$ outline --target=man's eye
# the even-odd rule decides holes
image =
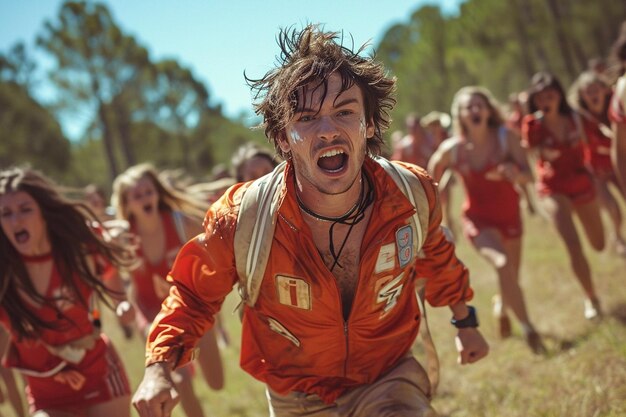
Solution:
[[[300,122],[307,122],[312,120],[313,118],[312,116],[308,115],[304,115],[297,120]]]
[[[337,113],[338,116],[344,116],[351,115],[353,112],[350,110],[342,110]]]

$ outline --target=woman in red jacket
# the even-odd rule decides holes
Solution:
[[[613,223],[611,230],[611,242],[617,253],[626,256],[626,243],[621,233],[622,223],[622,214],[617,200],[610,188],[610,184],[620,190],[620,186],[612,164],[610,154],[614,134],[611,130],[608,112],[611,96],[611,89],[601,76],[591,71],[586,71],[581,74],[573,84],[570,90],[569,99],[571,105],[581,116],[586,139],[585,156],[585,161],[588,167],[594,175],[594,180],[600,203],[607,212]]]
[[[602,250],[605,244],[604,233],[592,175],[587,168],[584,161],[584,135],[576,114],[567,103],[562,86],[554,76],[544,71],[533,76],[529,90],[529,114],[523,119],[522,130],[522,144],[532,150],[537,158],[537,189],[547,211],[566,247],[575,276],[582,287],[586,297],[584,301],[584,316],[590,320],[601,315],[599,302],[593,283],[590,267],[582,248],[581,241],[573,220],[574,214],[578,217],[592,247],[596,250]]]
[[[112,267],[123,268],[128,266],[132,260],[125,248],[103,237],[97,232],[95,216],[85,204],[64,199],[51,181],[35,171],[17,168],[0,172],[0,322],[11,335],[3,365],[19,370],[23,374],[27,385],[26,394],[31,412],[47,416],[130,416],[130,388],[122,363],[108,338],[100,332],[96,300],[100,299],[111,306],[120,302],[125,298],[123,294],[112,290],[100,279],[106,269]],[[120,314],[125,321],[133,319],[127,314]],[[121,308],[121,313],[129,312]]]

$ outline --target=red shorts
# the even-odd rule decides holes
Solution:
[[[513,219],[510,221],[505,223],[501,223],[490,221],[484,219],[472,218],[465,215],[462,217],[463,231],[465,236],[472,241],[477,237],[482,230],[489,228],[497,229],[504,239],[516,239],[521,237],[523,229],[522,226],[521,219]]]
[[[63,411],[83,416],[87,407],[106,402],[122,396],[130,396],[130,386],[122,363],[113,346],[106,336],[102,334],[95,347],[91,349],[80,363],[67,365],[63,370],[52,376],[43,378],[31,376],[26,376],[26,395],[31,414],[40,409]]]
[[[577,175],[570,178],[547,182],[540,181],[537,185],[539,195],[545,197],[557,194],[563,195],[569,198],[573,205],[582,205],[590,202],[595,198],[596,194],[595,187],[592,180],[591,175]]]

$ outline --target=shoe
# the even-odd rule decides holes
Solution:
[[[620,239],[615,241],[614,248],[616,254],[621,257],[626,257],[626,243],[622,240]]]
[[[498,327],[498,333],[500,338],[505,339],[511,336],[512,332],[512,327],[511,322],[507,314],[503,312],[503,307],[501,297],[499,294],[493,296],[492,300],[493,308],[493,314],[497,321]]]
[[[592,320],[600,318],[602,315],[598,299],[585,299],[584,304],[584,317],[588,320]]]
[[[545,347],[539,334],[534,330],[530,330],[524,334],[525,341],[533,353],[538,355],[547,353],[547,351]]]

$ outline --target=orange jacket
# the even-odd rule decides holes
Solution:
[[[424,186],[430,205],[430,223],[428,236],[423,246],[424,258],[406,257],[406,231],[414,208],[381,166],[367,157],[364,169],[374,185],[376,196],[372,214],[363,239],[358,282],[349,319],[344,321],[339,290],[334,278],[325,265],[314,244],[311,234],[302,217],[295,197],[293,166],[287,165],[271,253],[257,302],[253,308],[245,307],[242,325],[241,367],[279,393],[298,391],[319,395],[325,402],[332,402],[348,389],[375,381],[410,350],[418,331],[420,315],[414,290],[415,277],[427,277],[426,298],[433,306],[443,306],[469,300],[473,294],[469,286],[468,271],[454,254],[454,246],[446,241],[440,228],[441,214],[434,183],[423,170],[412,165],[404,165],[418,175]],[[233,241],[240,199],[249,183],[232,186],[209,210],[204,223],[207,233],[184,245],[169,276],[174,285],[153,325],[148,342],[147,364],[166,360],[181,365],[191,358],[194,344],[210,326],[224,299],[238,281],[234,258]]]

